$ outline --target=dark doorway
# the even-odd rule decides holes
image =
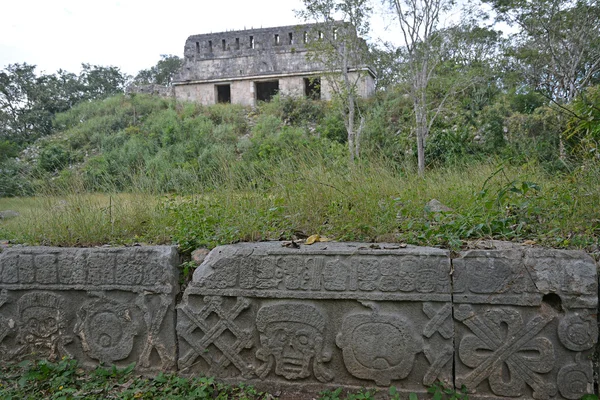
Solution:
[[[316,77],[312,78],[304,78],[305,96],[314,100],[319,100],[321,97],[321,79]]]
[[[216,85],[217,97],[217,103],[231,103],[231,89],[229,84],[225,84],[227,85]]]
[[[255,83],[256,87],[256,99],[259,101],[270,101],[272,97],[276,95],[279,91],[279,81],[277,80],[275,81],[257,82]]]

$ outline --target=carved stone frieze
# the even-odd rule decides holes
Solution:
[[[136,361],[138,369],[155,370],[174,369],[176,346],[175,342],[174,305],[178,288],[176,267],[179,257],[173,247],[150,247],[77,249],[61,248],[24,247],[6,249],[0,253],[0,360],[17,361],[25,358],[54,360],[65,356],[79,359],[84,365],[111,364],[123,366]]]
[[[593,368],[590,360],[598,339],[598,324],[597,320],[598,294],[596,266],[593,260],[583,252],[536,249],[514,247],[510,250],[478,250],[466,252],[453,261],[454,271],[455,360],[457,385],[465,385],[474,397],[510,397],[544,399],[560,398],[575,399],[593,391]]]
[[[179,307],[178,330],[181,346],[179,366],[183,372],[213,374],[232,381],[243,379],[261,387],[305,390],[314,394],[328,384],[352,387],[397,385],[404,392],[425,392],[424,382],[429,385],[440,379],[450,385],[452,381],[453,330],[451,296],[450,261],[445,250],[384,245],[374,248],[361,244],[321,243],[296,249],[283,248],[278,242],[224,246],[215,248],[197,269]]]

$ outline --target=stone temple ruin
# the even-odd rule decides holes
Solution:
[[[254,106],[259,101],[267,101],[277,93],[292,96],[307,96],[318,99],[329,100],[332,96],[332,85],[329,79],[324,79],[327,70],[322,63],[307,59],[308,45],[313,40],[337,40],[338,30],[344,27],[339,22],[332,27],[320,24],[311,24],[194,35],[188,38],[185,45],[183,68],[173,82],[175,97],[179,100],[194,101],[206,105],[221,103],[228,103]],[[357,80],[357,89],[359,97],[368,97],[374,93],[374,86],[375,73],[369,66],[353,65],[349,67],[351,79]]]

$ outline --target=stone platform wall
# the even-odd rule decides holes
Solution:
[[[349,389],[397,387],[401,393],[425,394],[426,387],[440,380],[448,387],[468,387],[471,399],[506,398],[575,399],[594,391],[595,352],[598,339],[598,283],[595,260],[583,252],[514,247],[466,251],[453,258],[444,250],[388,244],[320,243],[290,249],[274,242],[215,247],[198,269],[176,306],[178,253],[171,247],[96,249],[14,248],[0,253],[0,359],[15,362],[34,353],[39,357],[72,356],[91,366],[99,363],[123,365],[136,361],[140,371],[177,370],[183,375],[206,374],[231,383],[245,382],[287,397],[308,398],[324,389],[342,386]]]

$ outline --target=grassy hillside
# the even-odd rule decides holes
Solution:
[[[59,133],[40,140],[22,154],[20,162],[10,164],[17,173],[0,177],[0,188],[23,197],[0,199],[0,210],[10,209],[21,213],[15,218],[0,220],[0,238],[22,243],[68,246],[145,243],[179,243],[184,250],[245,240],[288,239],[316,233],[338,240],[387,241],[460,248],[466,241],[487,238],[534,242],[551,246],[596,249],[600,230],[600,164],[592,161],[564,168],[549,168],[544,159],[516,152],[527,140],[501,152],[490,152],[488,144],[469,139],[464,147],[446,134],[447,143],[433,142],[429,159],[437,160],[423,179],[416,176],[410,134],[391,134],[402,124],[384,99],[376,99],[369,103],[362,158],[355,165],[347,162],[343,124],[327,104],[305,100],[277,99],[254,110],[228,105],[205,107],[142,96],[118,96],[99,102],[84,103],[57,117],[54,125]],[[452,210],[432,213],[425,205],[434,198]]]

